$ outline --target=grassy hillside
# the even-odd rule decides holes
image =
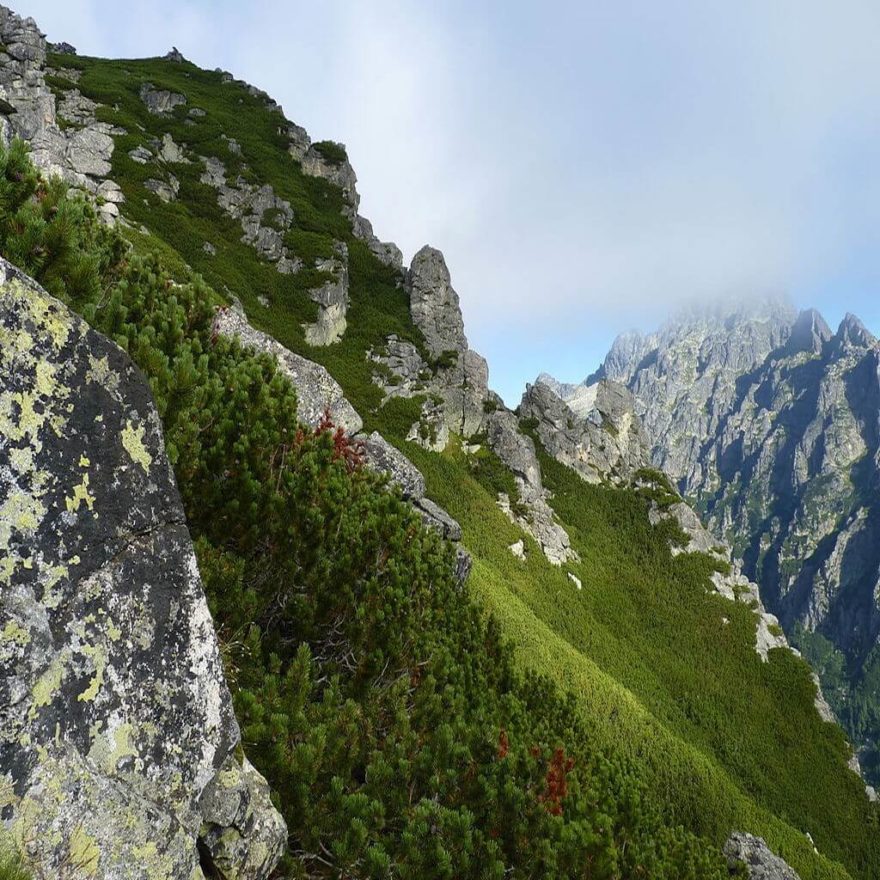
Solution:
[[[592,748],[620,763],[644,786],[644,797],[670,827],[680,826],[719,846],[733,828],[762,834],[805,878],[880,878],[880,819],[856,776],[846,770],[846,748],[838,728],[821,722],[813,707],[814,690],[805,664],[786,651],[774,651],[765,665],[753,651],[755,619],[750,610],[707,593],[708,558],[670,555],[665,529],[648,525],[646,501],[631,491],[589,485],[544,455],[541,461],[555,508],[582,560],[562,570],[552,568],[526,536],[528,559],[520,563],[506,547],[523,536],[495,506],[495,493],[506,484],[504,474],[489,452],[467,457],[455,442],[440,456],[403,441],[420,401],[395,401],[383,408],[364,353],[391,333],[418,342],[398,273],[380,264],[351,233],[339,192],[326,182],[305,176],[286,150],[281,116],[238,84],[221,82],[221,75],[159,60],[113,62],[64,56],[53,59],[54,66],[75,65],[83,72],[77,88],[103,105],[98,116],[128,130],[117,139],[112,175],[126,194],[125,216],[149,233],[128,233],[139,250],[156,250],[181,281],[198,272],[218,294],[235,293],[242,301],[252,322],[292,349],[326,365],[367,422],[404,450],[426,475],[430,495],[460,521],[475,562],[468,589],[513,645],[517,666],[545,674],[571,695],[580,733]],[[308,271],[284,277],[241,241],[241,227],[218,208],[215,190],[199,182],[201,162],[166,166],[180,181],[179,200],[166,205],[142,186],[158,169],[132,162],[127,151],[169,131],[193,157],[214,155],[255,182],[271,184],[294,208],[296,219],[287,236],[292,251],[304,257],[329,255],[335,238],[349,245],[351,304],[344,341],[330,348],[312,349],[305,344],[300,323],[315,319],[315,306],[304,293],[316,280]],[[170,118],[151,116],[137,94],[144,82],[186,94],[189,102]],[[191,107],[203,108],[207,115],[185,121]],[[241,144],[241,155],[230,151],[224,134]],[[73,84],[58,78],[52,84],[60,92]],[[579,591],[567,576],[568,570],[583,581]],[[815,855],[805,833],[810,833],[822,855]],[[206,240],[217,249],[216,257],[202,249]]]

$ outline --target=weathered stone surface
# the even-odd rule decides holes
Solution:
[[[363,423],[361,418],[344,396],[342,389],[325,368],[290,351],[268,335],[252,327],[243,314],[231,309],[220,309],[216,315],[214,327],[215,331],[224,335],[238,337],[244,345],[273,356],[277,361],[280,369],[288,378],[297,390],[299,420],[313,427],[317,427],[327,410],[334,424],[343,427],[349,434],[355,434],[361,430]]]
[[[176,200],[179,189],[179,180],[172,174],[168,174],[167,180],[162,180],[154,178],[147,179],[144,183],[144,187],[149,191],[157,195],[159,199],[166,203],[171,202]]]
[[[732,868],[739,864],[746,864],[749,880],[800,880],[799,876],[787,863],[772,852],[762,838],[740,832],[733,832],[724,845],[724,852]]]
[[[410,311],[414,323],[423,334],[428,351],[435,358],[449,352],[464,352],[468,347],[458,296],[451,284],[451,278],[442,253],[438,250],[426,245],[415,254],[407,275],[407,287],[410,298]]]
[[[547,493],[542,486],[540,467],[532,440],[520,432],[516,416],[508,410],[497,410],[486,417],[486,425],[488,444],[514,475],[518,498],[513,499],[503,494],[499,495],[498,503],[505,514],[538,542],[548,560],[556,566],[578,558],[576,553],[571,547],[568,535],[558,522],[547,500]]]
[[[267,782],[246,759],[240,764],[234,756],[230,756],[202,794],[199,805],[202,822],[200,833],[200,847],[208,855],[212,868],[223,878],[230,880],[261,880],[268,877],[284,852],[287,840],[287,829],[283,818],[273,807]]]
[[[7,145],[15,136],[29,142],[33,163],[46,174],[61,176],[69,183],[93,194],[100,182],[110,171],[109,159],[113,149],[112,134],[117,132],[107,124],[95,122],[94,114],[97,105],[72,88],[66,93],[58,113],[76,126],[65,131],[59,127],[56,116],[56,100],[46,81],[46,39],[32,19],[21,17],[6,7],[0,7],[0,41],[6,48],[0,59],[0,139]],[[75,72],[65,76],[76,78]]]
[[[165,133],[162,138],[159,148],[159,156],[161,160],[167,163],[182,163],[186,164],[190,161],[186,158],[184,147],[176,143],[170,133]]]
[[[426,497],[422,497],[416,501],[414,506],[421,514],[426,523],[440,532],[443,537],[456,542],[460,541],[462,537],[462,531],[459,523],[437,504]]]
[[[650,465],[650,445],[635,413],[633,397],[626,388],[616,383],[602,380],[589,388],[577,401],[578,412],[559,396],[548,377],[541,375],[533,385],[527,386],[520,407],[521,418],[536,420],[536,432],[547,451],[561,462],[571,467],[589,482],[595,483],[607,480],[617,483],[628,483],[637,469]]]
[[[163,57],[164,60],[171,61],[177,63],[184,63],[186,60],[182,53],[178,50],[176,46],[173,46]]]
[[[398,268],[402,268],[402,253],[397,245],[392,242],[382,242],[375,236],[371,222],[360,215],[356,215],[353,221],[353,234],[366,243],[373,254],[384,264]]]
[[[319,307],[318,319],[313,323],[304,325],[305,337],[308,344],[316,346],[326,346],[338,342],[342,337],[347,327],[346,317],[349,301],[348,249],[344,242],[334,243],[335,257],[319,260],[315,264],[315,269],[332,277],[319,287],[309,290],[308,295]]]
[[[140,164],[145,164],[153,159],[153,154],[149,149],[142,145],[141,144],[129,151],[128,155],[136,162]]]
[[[157,115],[169,115],[175,107],[186,104],[187,100],[185,95],[167,90],[158,89],[151,83],[144,83],[140,90],[140,96],[150,113]]]
[[[286,133],[289,139],[288,151],[293,158],[299,161],[303,158],[311,145],[311,140],[305,129],[293,123],[287,122]]]
[[[217,644],[148,383],[126,355],[4,261],[0,261],[0,668],[0,784],[3,821],[26,852],[38,880],[72,871],[79,877],[186,880],[200,876],[196,839],[201,825],[199,798],[239,740]]]
[[[217,189],[217,198],[219,206],[232,217],[240,220],[243,232],[242,241],[252,246],[263,258],[275,263],[279,273],[288,274],[296,271],[301,264],[294,255],[290,254],[284,243],[284,231],[291,226],[294,216],[290,203],[276,195],[271,185],[256,186],[238,177],[232,186],[227,183],[225,165],[218,157],[202,157],[206,168],[199,181]]]
[[[320,177],[340,188],[350,217],[356,216],[360,198],[356,188],[357,179],[354,171],[347,158],[339,163],[331,162],[312,144],[306,150],[300,160],[303,173],[315,177]],[[291,149],[296,150],[300,142],[295,138],[291,138]]]
[[[392,483],[400,487],[404,498],[417,500],[423,498],[425,491],[425,480],[421,473],[404,454],[386,440],[376,431],[368,435],[359,436],[364,448],[365,462],[370,468],[380,473],[387,473]]]

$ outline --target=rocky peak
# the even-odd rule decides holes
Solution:
[[[451,277],[442,252],[425,244],[414,256],[407,274],[406,283],[410,298],[410,310],[413,321],[423,334],[429,354],[438,358],[448,352],[464,352],[468,347],[458,295],[451,284]]]
[[[848,312],[840,324],[835,337],[836,343],[845,348],[873,348],[878,341],[867,329],[858,317]]]
[[[811,308],[801,311],[793,325],[785,350],[787,355],[803,352],[815,354],[821,354],[824,344],[832,339],[834,335],[822,316],[817,310]]]

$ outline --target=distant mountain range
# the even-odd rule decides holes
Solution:
[[[758,582],[764,602],[780,619],[787,633],[820,670],[826,694],[840,718],[860,744],[866,769],[876,779],[879,690],[877,684],[880,622],[880,352],[875,338],[855,315],[847,314],[835,333],[816,310],[796,311],[787,301],[770,299],[730,309],[718,308],[687,312],[651,334],[628,333],[618,336],[599,370],[580,385],[561,384],[544,375],[538,380],[552,386],[575,410],[594,393],[600,379],[621,383],[631,391],[649,441],[654,465],[665,471],[704,516],[708,527],[743,559],[745,575]]]

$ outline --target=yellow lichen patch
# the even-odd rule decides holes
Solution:
[[[39,361],[36,365],[36,369],[35,382],[34,386],[37,394],[43,397],[50,397],[54,392],[56,383],[55,379],[56,367],[52,364],[46,361]]]
[[[74,488],[72,496],[65,497],[66,507],[69,512],[76,512],[84,501],[87,506],[89,511],[92,511],[95,499],[89,490],[89,474],[83,474],[81,483]]]
[[[108,357],[95,358],[93,355],[89,355],[89,369],[86,377],[88,381],[94,382],[112,394],[117,391],[119,383],[119,376],[115,371],[110,368]],[[96,420],[100,420],[99,416]]]
[[[9,620],[0,634],[0,641],[11,642],[21,646],[27,645],[31,639],[30,635],[16,620]]]
[[[72,324],[70,318],[63,313],[48,295],[33,289],[25,289],[21,284],[15,284],[17,296],[23,301],[30,312],[31,319],[36,327],[48,333],[56,350],[60,350],[68,340]]]
[[[132,743],[132,737],[133,729],[131,724],[123,723],[109,730],[104,734],[95,735],[93,744],[89,752],[89,758],[103,768],[109,776],[115,773],[119,761],[126,757],[137,757],[137,752]]]
[[[94,875],[97,871],[100,858],[100,851],[94,838],[80,827],[76,827],[70,835],[69,849],[70,864],[76,869],[83,872],[88,876]]]
[[[152,457],[146,448],[143,441],[144,431],[144,425],[134,426],[130,420],[126,420],[126,426],[122,432],[122,442],[123,446],[133,461],[141,465],[145,472],[148,472],[149,468],[152,463]]]
[[[86,468],[90,467],[90,461],[85,455],[81,455],[79,462],[79,466]]]
[[[56,657],[34,685],[32,691],[32,704],[28,715],[32,719],[36,717],[38,709],[51,703],[54,696],[60,687],[64,676],[64,664],[60,657]]]
[[[106,667],[107,659],[106,652],[99,646],[86,645],[81,650],[84,655],[92,658],[94,664],[95,672],[88,686],[85,691],[78,695],[78,701],[90,701],[94,700],[103,684],[104,678],[104,671]]]
[[[19,491],[13,491],[0,505],[0,551],[9,551],[13,530],[28,536],[33,534],[38,528],[46,512],[46,508],[40,499],[27,492]]]
[[[25,474],[32,471],[34,467],[34,459],[33,450],[29,447],[24,447],[20,448],[13,448],[9,453],[9,458],[12,468],[19,474]]]

